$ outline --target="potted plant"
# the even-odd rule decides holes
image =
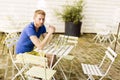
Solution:
[[[63,8],[62,12],[58,11],[55,13],[57,13],[57,17],[58,15],[65,23],[65,33],[66,35],[75,36],[79,37],[81,32],[81,26],[82,22],[81,21],[83,17],[82,13],[83,9],[83,0],[80,0],[74,4],[71,5],[67,4],[69,5],[64,5]]]

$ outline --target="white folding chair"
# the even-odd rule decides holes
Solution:
[[[112,34],[112,39],[113,39],[111,44],[115,44],[116,40],[117,39],[117,43],[120,47],[120,34],[118,34],[118,36],[114,34]],[[117,38],[117,37],[118,37],[119,38]]]
[[[110,28],[106,25],[101,23],[96,23],[95,25],[98,30],[97,31],[96,29],[97,33],[93,39],[93,41],[94,39],[96,44],[96,42],[103,43],[104,43],[108,41],[111,43],[112,43],[111,36],[111,32]]]
[[[69,74],[68,79],[64,73],[63,75],[65,76],[65,80],[70,79],[70,77],[72,70],[73,60],[75,56],[74,55],[74,49],[72,54],[71,52],[71,55],[67,54],[69,55],[64,55],[62,59],[63,59],[63,60],[63,61],[61,61],[60,64],[63,69],[65,70],[63,71],[69,72]],[[71,36],[63,35],[59,35],[58,40],[59,42],[60,40],[59,44],[64,45],[73,45],[75,48],[78,43],[78,37]],[[69,61],[70,61],[70,70],[69,71],[65,69],[63,65],[62,65],[64,59]],[[61,70],[62,70],[62,69],[61,68]]]
[[[78,42],[78,37],[71,36],[63,35],[59,35],[59,39],[58,37],[59,40],[57,40],[61,42],[59,43],[62,45],[71,45],[75,47],[77,46]],[[63,58],[70,60],[72,60],[74,58],[73,54],[74,56],[74,51],[73,53],[63,56]]]
[[[9,37],[7,36],[5,40],[5,44],[7,46],[8,49],[9,55],[13,65],[12,65],[12,76],[13,76],[12,79],[13,80],[19,75],[22,77],[23,80],[25,80],[25,78],[23,77],[22,72],[23,70],[20,70],[19,67],[17,66],[16,61],[15,61],[16,59],[15,60],[14,47],[15,47],[15,45],[19,37],[18,36],[12,36],[11,34]],[[14,75],[14,67],[17,69],[18,73]],[[13,75],[14,75],[14,76]]]
[[[7,47],[8,48],[8,45],[10,49],[11,46],[9,44],[13,43],[13,41],[11,39],[12,42],[11,42],[7,39],[10,39],[14,37],[15,37],[14,43],[16,43],[16,42],[18,38],[18,34],[16,32],[6,33],[5,31],[5,36],[6,34],[5,39],[4,41],[3,39],[3,52],[2,50],[3,54],[3,55],[7,55],[7,60],[6,64],[9,68],[11,66],[8,66],[10,54],[5,54],[5,49],[4,51],[5,44]],[[5,80],[7,75],[8,69],[8,68],[6,68],[4,78]],[[14,74],[13,70],[12,72],[12,76]],[[8,53],[9,51],[7,48]]]
[[[95,64],[96,65],[92,64],[87,64],[81,63],[83,72],[85,72],[83,73],[88,75],[88,79],[86,80],[96,80],[94,78],[95,76],[99,76],[100,77],[99,80],[101,80],[106,76],[112,65],[114,61],[117,56],[117,55],[109,46],[105,52],[105,55],[102,60],[100,64],[99,65]]]
[[[25,52],[24,56],[18,56],[19,60],[23,61],[22,60],[24,57],[24,63],[28,63],[41,65],[39,66],[32,66],[26,73],[25,71],[25,75],[26,75],[28,80],[37,80],[41,79],[46,80],[51,80],[53,78],[54,80],[54,75],[56,71],[57,70],[54,70],[48,67],[48,60],[45,56],[45,53],[41,50],[35,49],[34,51],[38,52],[37,53],[38,56],[39,54],[39,57],[34,55],[30,55],[33,53],[28,53],[30,54],[26,53]]]
[[[44,80],[50,80],[53,76],[55,74],[56,70],[53,70],[48,68],[48,64],[46,64],[47,63],[47,58],[43,57],[34,56],[29,54],[26,54],[26,56],[24,55],[24,58],[25,60],[24,61],[27,61],[25,63],[28,62],[28,63],[32,63],[33,64],[34,63],[34,64],[42,64],[43,65],[43,67],[40,67],[40,66],[34,66],[28,70],[27,72],[25,72],[25,74],[27,77],[28,80],[35,80],[35,78],[38,78],[39,79],[39,78]],[[19,57],[20,58],[19,60],[22,60],[22,58]],[[36,77],[34,78],[34,77]],[[22,57],[22,56],[21,56]],[[40,62],[41,61],[41,62]]]
[[[70,44],[76,46],[78,42],[78,37],[72,36],[63,35],[59,35],[58,40],[59,41],[60,39],[60,43],[63,44]]]

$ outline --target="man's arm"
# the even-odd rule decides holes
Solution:
[[[53,32],[55,32],[55,28],[51,26],[49,26],[49,29],[47,34],[45,33],[43,34],[44,38],[41,42],[36,36],[30,36],[30,38],[33,43],[37,48],[41,50],[42,48],[43,50],[43,48],[49,41],[51,37]]]
[[[47,40],[47,44],[49,44],[53,38],[53,34],[52,33],[49,37],[48,42]],[[41,36],[43,36],[44,39],[45,37],[45,36],[49,33],[45,33]]]
[[[43,48],[47,43],[49,39],[49,37],[53,34],[47,34],[43,40],[41,41],[35,36],[30,36],[30,38],[33,43],[37,48],[41,50],[42,48],[43,50]]]
[[[47,33],[42,34],[42,37],[45,38],[45,36],[49,33],[45,32]]]

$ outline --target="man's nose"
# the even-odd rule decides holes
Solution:
[[[40,20],[41,23],[45,22],[43,21],[45,20]]]

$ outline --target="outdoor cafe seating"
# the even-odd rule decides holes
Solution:
[[[47,59],[45,57],[41,56],[37,56],[26,53],[18,55],[16,55],[14,50],[16,43],[19,38],[18,34],[16,33],[8,33],[6,36],[4,43],[6,47],[7,45],[9,56],[12,62],[12,80],[16,79],[19,75],[24,80],[29,77],[33,76],[44,79],[48,79],[48,80],[52,78],[55,79],[54,76],[54,75],[56,72],[57,71],[53,69],[59,64],[59,63],[61,59],[69,54],[74,47],[74,45],[70,45],[66,43],[68,42],[66,41],[71,42],[68,38],[69,38],[69,36],[61,35],[59,35],[63,37],[59,38],[61,37],[55,39],[56,41],[55,43],[51,42],[49,45],[45,46],[45,47],[42,51],[42,53],[46,53],[51,54],[51,53],[57,56],[57,60],[55,64],[52,67],[52,63],[51,61],[51,65],[50,67],[46,66],[48,65],[47,63]],[[36,66],[34,66],[34,63],[36,65],[41,65],[45,67],[41,68]],[[65,79],[67,80],[66,75],[64,75]],[[41,72],[41,70],[43,74],[37,74],[39,73]],[[17,73],[16,74],[15,69],[17,69]],[[62,73],[64,74],[63,70]],[[77,42],[75,41],[74,41],[75,43]],[[35,72],[38,71],[38,73]],[[61,67],[60,69],[62,70]],[[67,39],[64,39],[65,38]],[[39,50],[38,51],[39,53]]]

